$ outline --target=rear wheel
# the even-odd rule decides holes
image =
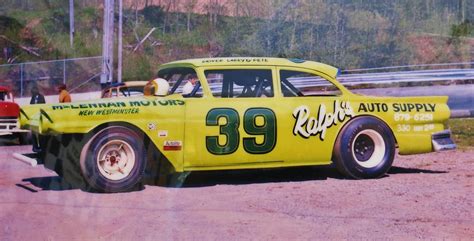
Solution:
[[[334,146],[333,159],[339,171],[343,174],[349,177],[358,179],[363,178],[375,178],[384,175],[391,167],[394,159],[395,149],[395,141],[392,133],[388,126],[377,118],[371,117],[359,117],[348,123],[341,131]]]
[[[113,126],[102,130],[92,137],[83,148],[81,153],[80,162],[81,170],[85,180],[94,189],[101,192],[118,192],[129,191],[134,189],[141,185],[146,165],[146,154],[143,142],[144,136],[126,127],[118,126]]]

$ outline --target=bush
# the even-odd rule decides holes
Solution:
[[[161,25],[163,22],[164,16],[165,14],[162,8],[163,7],[155,6],[146,6],[142,11],[145,21],[146,21],[151,24],[151,25],[156,27],[157,26]]]
[[[154,76],[152,71],[152,67],[148,58],[142,55],[132,54],[127,56],[124,58],[123,75],[123,80],[125,81],[144,80],[148,80],[152,78]]]
[[[470,35],[474,34],[474,24],[468,20],[458,25],[453,25],[451,29],[451,36],[456,37],[463,37],[472,36]]]
[[[60,8],[53,10],[48,18],[43,22],[43,26],[45,30],[48,34],[62,33],[70,31],[69,30],[69,14],[64,10]]]
[[[4,35],[10,38],[16,38],[23,27],[22,23],[21,25],[15,18],[13,18],[5,16],[0,16],[0,35]]]

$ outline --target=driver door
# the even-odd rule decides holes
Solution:
[[[210,94],[204,98],[189,98],[186,102],[186,112],[184,168],[188,170],[211,169],[228,169],[234,167],[239,168],[263,166],[282,161],[279,157],[278,151],[278,104],[275,100],[274,92],[274,76],[275,72],[273,67],[260,67],[241,68],[223,67],[204,70],[202,78],[206,78]]]

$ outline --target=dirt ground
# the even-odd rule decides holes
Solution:
[[[182,188],[146,186],[144,190],[130,193],[112,194],[87,193],[69,186],[53,173],[40,166],[33,168],[14,160],[10,154],[14,152],[27,152],[31,146],[16,147],[0,147],[0,240],[224,240],[326,240],[330,239],[373,240],[411,240],[415,239],[444,240],[474,240],[473,198],[474,170],[474,148],[438,153],[402,157],[397,156],[393,167],[387,176],[373,180],[345,180],[331,168],[311,167],[264,170],[191,173]]]

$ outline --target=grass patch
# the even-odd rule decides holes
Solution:
[[[460,147],[474,147],[474,118],[464,118],[462,119],[450,119],[448,123],[453,135],[453,138],[456,144]]]

